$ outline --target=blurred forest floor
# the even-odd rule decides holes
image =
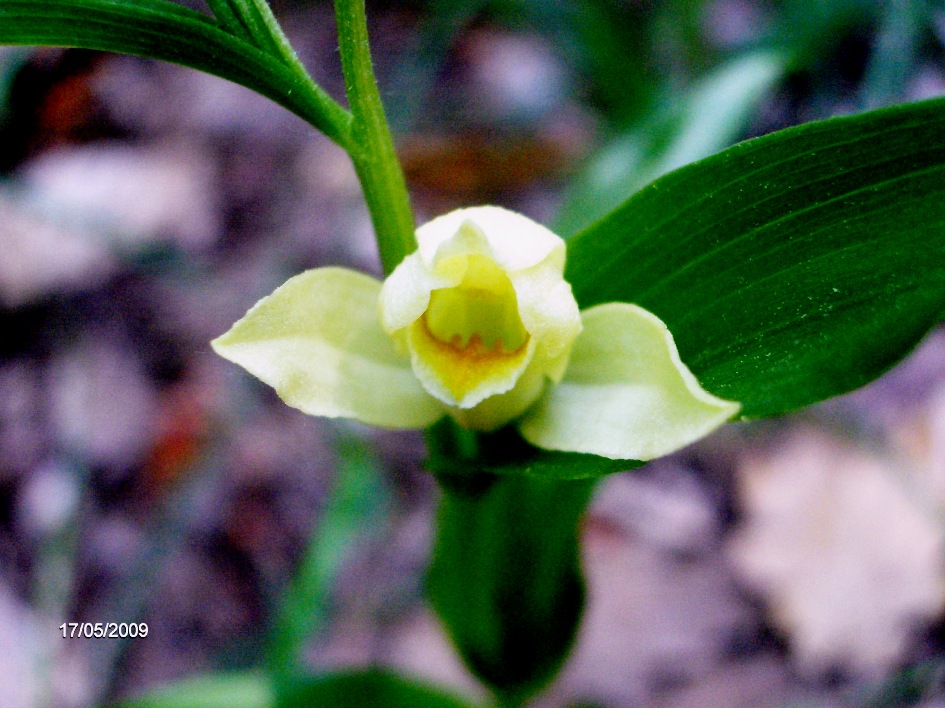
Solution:
[[[0,48],[0,164],[0,413],[0,692],[5,706],[87,706],[209,670],[253,667],[260,662],[266,627],[318,520],[339,465],[350,463],[352,445],[385,480],[378,502],[385,512],[347,558],[332,592],[326,625],[309,642],[307,661],[319,669],[376,662],[480,696],[422,597],[437,491],[423,465],[422,437],[305,417],[211,351],[207,343],[290,275],[315,266],[344,265],[379,275],[370,222],[347,156],[297,118],[249,91],[195,72],[133,58],[52,49]],[[537,706],[729,706],[943,704],[945,571],[945,330],[938,328],[906,362],[867,388],[786,418],[730,427],[685,451],[601,483],[583,529],[589,605],[574,655]],[[378,70],[421,221],[457,206],[494,202],[552,224],[572,178],[598,146],[632,130],[660,100],[670,103],[711,67],[772,40],[790,4],[719,0],[708,3],[637,3],[626,10],[628,21],[648,17],[626,66],[594,64],[596,47],[552,30],[522,9],[429,17],[415,5],[376,2],[368,8]],[[878,102],[945,94],[945,14],[910,34],[882,3],[846,3],[854,9],[831,26],[814,59],[785,71],[760,97],[737,139]],[[275,4],[287,32],[315,78],[337,97],[342,90],[329,5]],[[149,637],[124,643],[62,637],[57,625],[67,621],[147,621]],[[907,67],[873,61],[888,37],[909,39]],[[639,84],[662,76],[651,97]]]

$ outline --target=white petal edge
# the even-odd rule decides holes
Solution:
[[[414,252],[406,257],[394,270],[382,285],[379,296],[382,325],[390,333],[403,329],[419,318],[428,307],[432,290],[456,284],[434,275],[428,270],[418,252]]]
[[[256,305],[226,333],[211,343],[215,351],[273,387],[285,403],[311,415],[352,418],[374,426],[402,429],[419,429],[431,424],[444,415],[444,408],[425,391],[412,372],[408,356],[399,352],[380,324],[378,299],[381,283],[364,274],[341,268],[313,269],[293,277]]]
[[[740,404],[718,398],[702,389],[695,377],[681,360],[670,332],[658,317],[638,306],[625,303],[606,303],[582,312],[584,329],[575,342],[568,367],[560,384],[549,388],[541,399],[520,420],[519,429],[526,440],[543,449],[589,453],[615,459],[649,460],[675,451],[707,435],[735,415],[740,408]]]
[[[420,254],[428,268],[432,269],[440,246],[455,236],[465,222],[472,222],[488,242],[495,262],[507,272],[525,269],[546,261],[560,272],[564,271],[565,245],[562,239],[544,226],[520,214],[496,206],[481,206],[455,210],[432,220],[417,229],[416,233]]]
[[[512,274],[511,281],[518,300],[519,313],[525,329],[543,345],[548,356],[554,358],[567,351],[582,329],[582,319],[570,286],[555,269],[545,264],[540,264],[532,268]],[[553,380],[559,380],[561,376],[553,376]]]

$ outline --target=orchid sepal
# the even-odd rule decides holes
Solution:
[[[479,207],[454,211],[417,229],[418,250],[404,259],[383,284],[369,276],[340,268],[318,268],[295,276],[255,306],[231,330],[213,342],[214,350],[274,387],[286,403],[312,415],[352,418],[379,427],[413,429],[427,427],[447,414],[464,427],[487,433],[513,423],[527,442],[546,450],[587,453],[612,459],[646,460],[673,452],[711,432],[738,413],[740,404],[718,398],[704,390],[680,358],[671,333],[656,315],[629,303],[605,303],[580,312],[563,274],[565,247],[561,239],[530,219],[496,207]]]

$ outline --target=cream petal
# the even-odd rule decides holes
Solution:
[[[542,344],[549,358],[556,358],[569,348],[582,329],[581,316],[570,286],[554,268],[543,263],[531,268],[511,275],[511,281],[517,297],[520,317],[525,328],[534,338]]]
[[[705,436],[737,413],[740,404],[718,398],[704,390],[680,358],[671,334],[659,318],[638,306],[625,303],[609,303],[594,307],[582,313],[584,329],[575,342],[565,376],[559,385],[552,387],[520,421],[519,430],[530,443],[545,449],[590,453],[614,459],[648,460],[677,450]]]
[[[407,356],[396,351],[393,341],[383,330],[377,309],[381,284],[369,276],[341,268],[324,268],[307,271],[294,277],[259,302],[225,334],[211,343],[216,352],[272,386],[286,403],[312,415],[352,418],[379,427],[417,429],[432,424],[444,414],[444,408],[425,391],[414,375]]]
[[[446,277],[432,273],[423,261],[419,253],[415,252],[405,258],[382,284],[379,297],[382,325],[388,333],[393,333],[406,327],[418,319],[429,306],[431,292],[435,289],[449,287],[457,284],[462,275],[461,273]]]
[[[452,281],[457,281],[462,279],[466,266],[466,259],[473,255],[484,255],[494,262],[501,268],[501,264],[496,262],[491,244],[478,226],[469,220],[463,220],[459,225],[454,234],[440,243],[432,259],[431,269],[442,279]]]
[[[563,240],[548,229],[526,217],[502,208],[493,206],[482,206],[456,210],[424,224],[416,232],[420,254],[428,268],[432,269],[442,246],[460,233],[464,224],[473,224],[481,237],[488,242],[493,260],[501,267],[508,272],[526,269],[545,261],[556,269],[559,274],[563,271],[565,256],[565,245]]]

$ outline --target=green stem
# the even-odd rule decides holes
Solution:
[[[485,473],[473,473],[468,476],[440,475],[442,493],[436,522],[436,537],[427,582],[430,601],[469,669],[492,689],[501,708],[523,705],[556,675],[572,646],[584,605],[584,585],[579,563],[579,523],[594,487],[595,480],[562,481],[515,475],[496,476]]]
[[[308,76],[308,73],[272,12],[266,0],[253,0],[253,4],[261,20],[269,33],[278,54],[286,64],[301,74]]]
[[[273,24],[265,22],[259,10],[259,4],[249,0],[229,0],[231,8],[240,17],[250,36],[252,41],[259,49],[272,56],[281,56],[279,42],[272,32]],[[270,9],[266,5],[267,12]]]
[[[207,0],[217,18],[231,33],[253,45],[264,53],[285,65],[302,83],[306,92],[311,94],[317,106],[318,120],[309,122],[350,153],[358,148],[351,133],[352,116],[328,96],[312,78],[289,42],[266,0]]]
[[[245,41],[253,43],[253,39],[250,34],[246,26],[235,11],[228,0],[207,0],[207,4],[211,9],[214,15],[223,27],[235,36]]]
[[[356,146],[350,153],[360,180],[376,233],[384,272],[389,274],[405,256],[416,250],[415,225],[404,178],[391,136],[372,67],[367,29],[364,0],[336,0],[335,5],[340,54],[349,104],[354,120],[353,133]]]

